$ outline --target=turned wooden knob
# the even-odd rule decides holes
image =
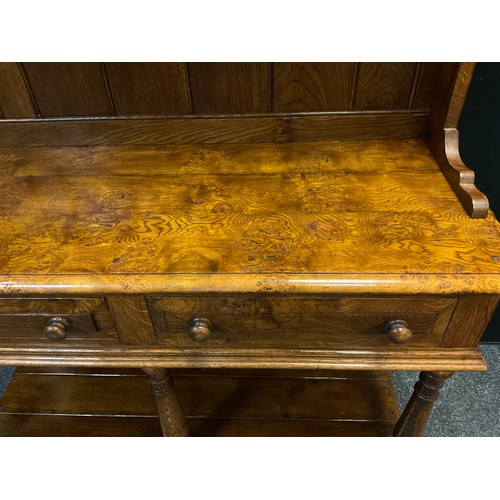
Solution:
[[[395,319],[387,322],[386,327],[386,331],[388,336],[390,340],[396,343],[401,344],[405,343],[412,338],[412,332],[409,327],[407,321],[400,319]]]
[[[205,318],[193,318],[189,324],[189,336],[192,340],[197,342],[201,342],[205,341],[209,339],[211,335],[211,324],[209,320]]]
[[[69,331],[71,327],[71,323],[68,319],[60,317],[54,317],[49,320],[48,324],[44,330],[44,334],[46,338],[52,341],[60,341],[65,340]]]

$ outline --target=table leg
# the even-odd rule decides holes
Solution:
[[[395,426],[393,435],[398,437],[417,436],[422,436],[433,406],[446,379],[453,375],[454,372],[436,372],[424,371],[420,373],[419,381],[416,384],[412,395],[404,410]]]
[[[148,376],[150,380],[153,393],[156,399],[161,424],[164,436],[168,437],[179,436],[188,436],[189,433],[184,413],[178,402],[173,385],[173,381],[168,369],[162,368],[143,368],[143,370]]]

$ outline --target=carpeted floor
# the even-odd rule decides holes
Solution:
[[[425,435],[429,437],[450,437],[455,436],[500,437],[500,344],[484,344],[481,348],[489,367],[489,372],[459,372],[446,382],[428,423]],[[418,376],[418,372],[393,372],[393,379],[401,410],[403,408],[411,393]],[[15,369],[9,367],[0,368],[0,397],[6,389]]]
[[[431,437],[449,437],[453,436],[480,437],[500,437],[500,344],[484,344],[480,347],[490,369],[486,372],[457,372],[445,384],[435,405],[427,426],[425,435]],[[418,372],[394,372],[393,379],[401,410],[410,396],[414,385],[418,378]]]
[[[2,396],[6,389],[11,379],[14,372],[14,368],[12,367],[0,367],[0,397]]]

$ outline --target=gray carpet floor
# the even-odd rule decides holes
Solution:
[[[14,373],[15,369],[14,367],[0,367],[0,397],[2,396],[6,389]]]
[[[490,369],[486,372],[458,372],[446,381],[427,424],[425,435],[429,437],[500,437],[500,344],[482,344],[480,348]],[[418,372],[394,372],[392,376],[401,411],[410,396],[414,385],[418,378]]]
[[[426,430],[426,437],[500,437],[500,344],[485,344],[480,347],[490,368],[488,372],[459,372],[446,382],[429,420]],[[410,396],[414,385],[418,378],[418,372],[393,372],[394,385],[401,410]],[[8,386],[15,369],[11,367],[2,367],[0,371],[0,397]]]

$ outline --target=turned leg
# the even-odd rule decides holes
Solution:
[[[420,373],[419,381],[416,384],[412,395],[409,401],[395,426],[393,435],[398,437],[415,436],[422,436],[433,406],[446,379],[450,377],[455,372],[428,372],[424,371]]]
[[[151,383],[152,391],[155,396],[158,408],[159,416],[164,436],[168,437],[175,436],[189,436],[185,415],[179,404],[174,390],[172,377],[169,374],[169,370],[162,368],[143,368],[143,370],[149,377]]]

